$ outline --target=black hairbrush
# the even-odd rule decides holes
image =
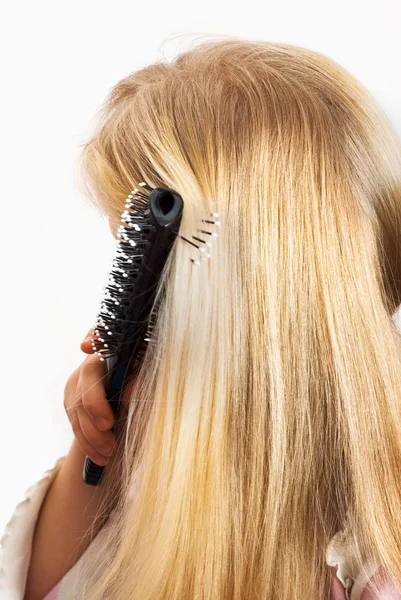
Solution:
[[[117,415],[121,396],[128,372],[142,360],[148,344],[156,315],[154,303],[159,279],[175,240],[177,236],[198,249],[201,257],[210,258],[208,250],[212,242],[192,235],[191,237],[207,247],[196,243],[178,234],[183,210],[183,198],[175,191],[168,188],[153,188],[145,183],[140,183],[142,190],[134,189],[128,196],[121,221],[126,224],[119,227],[116,252],[104,293],[94,329],[97,338],[92,338],[92,346],[101,359],[107,361],[107,378],[105,384],[106,396],[116,417]],[[105,466],[98,465],[86,456],[83,471],[83,479],[85,483],[96,486],[101,483]],[[218,233],[201,228],[200,231],[212,238],[217,237]],[[202,221],[219,227],[220,223],[209,218]],[[191,258],[192,262],[199,266],[200,260]],[[212,213],[211,217],[217,217],[218,213]]]

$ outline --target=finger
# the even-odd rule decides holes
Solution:
[[[92,448],[101,455],[106,457],[111,456],[115,446],[115,441],[114,434],[110,431],[101,432],[97,428],[90,417],[81,404],[77,406],[77,413],[81,431],[87,441]]]
[[[81,364],[69,377],[65,385],[64,390],[64,404],[65,406],[71,395],[71,394],[75,394],[76,387],[79,379]]]
[[[77,402],[66,409],[70,422],[75,438],[82,452],[92,460],[95,464],[99,465],[103,465],[107,464],[107,458],[92,447],[83,434],[81,428],[77,410]]]
[[[90,340],[83,340],[80,345],[80,350],[86,354],[93,354],[95,353],[95,349],[93,348],[92,343]]]
[[[78,384],[79,388],[79,394],[82,400],[83,407],[91,418],[96,421],[96,425],[100,431],[104,431],[113,427],[115,419],[109,402],[106,397],[104,384],[105,376],[107,373],[107,368],[104,362],[99,361],[97,356],[91,356],[86,358],[82,365]]]
[[[92,354],[96,351],[93,348],[92,344],[92,340],[97,338],[96,337],[93,327],[91,328],[90,328],[80,345],[80,349],[87,354]]]
[[[94,354],[95,350],[92,343],[97,341],[97,348],[99,351],[102,347],[102,344],[99,344],[98,339],[99,341],[99,335],[95,333],[93,326],[87,333],[85,337],[82,341],[80,345],[80,349],[87,354]]]

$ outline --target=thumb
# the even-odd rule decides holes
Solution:
[[[84,353],[89,354],[93,354],[94,350],[92,346],[92,338],[96,338],[93,327],[91,327],[83,340],[80,345],[80,348]]]

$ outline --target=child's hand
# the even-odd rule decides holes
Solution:
[[[115,437],[112,431],[115,419],[113,412],[105,394],[104,379],[107,373],[107,366],[106,361],[101,361],[98,355],[94,353],[91,343],[92,329],[90,329],[87,336],[81,344],[81,350],[88,355],[80,366],[70,376],[65,387],[64,396],[64,406],[78,444],[85,455],[98,465],[105,465],[115,445]],[[125,407],[132,388],[132,384],[124,390],[123,399]]]

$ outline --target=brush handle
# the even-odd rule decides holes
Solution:
[[[87,485],[98,486],[102,482],[103,478],[103,474],[105,466],[98,465],[92,461],[89,457],[85,457],[84,465],[83,470],[82,476],[83,480]]]

